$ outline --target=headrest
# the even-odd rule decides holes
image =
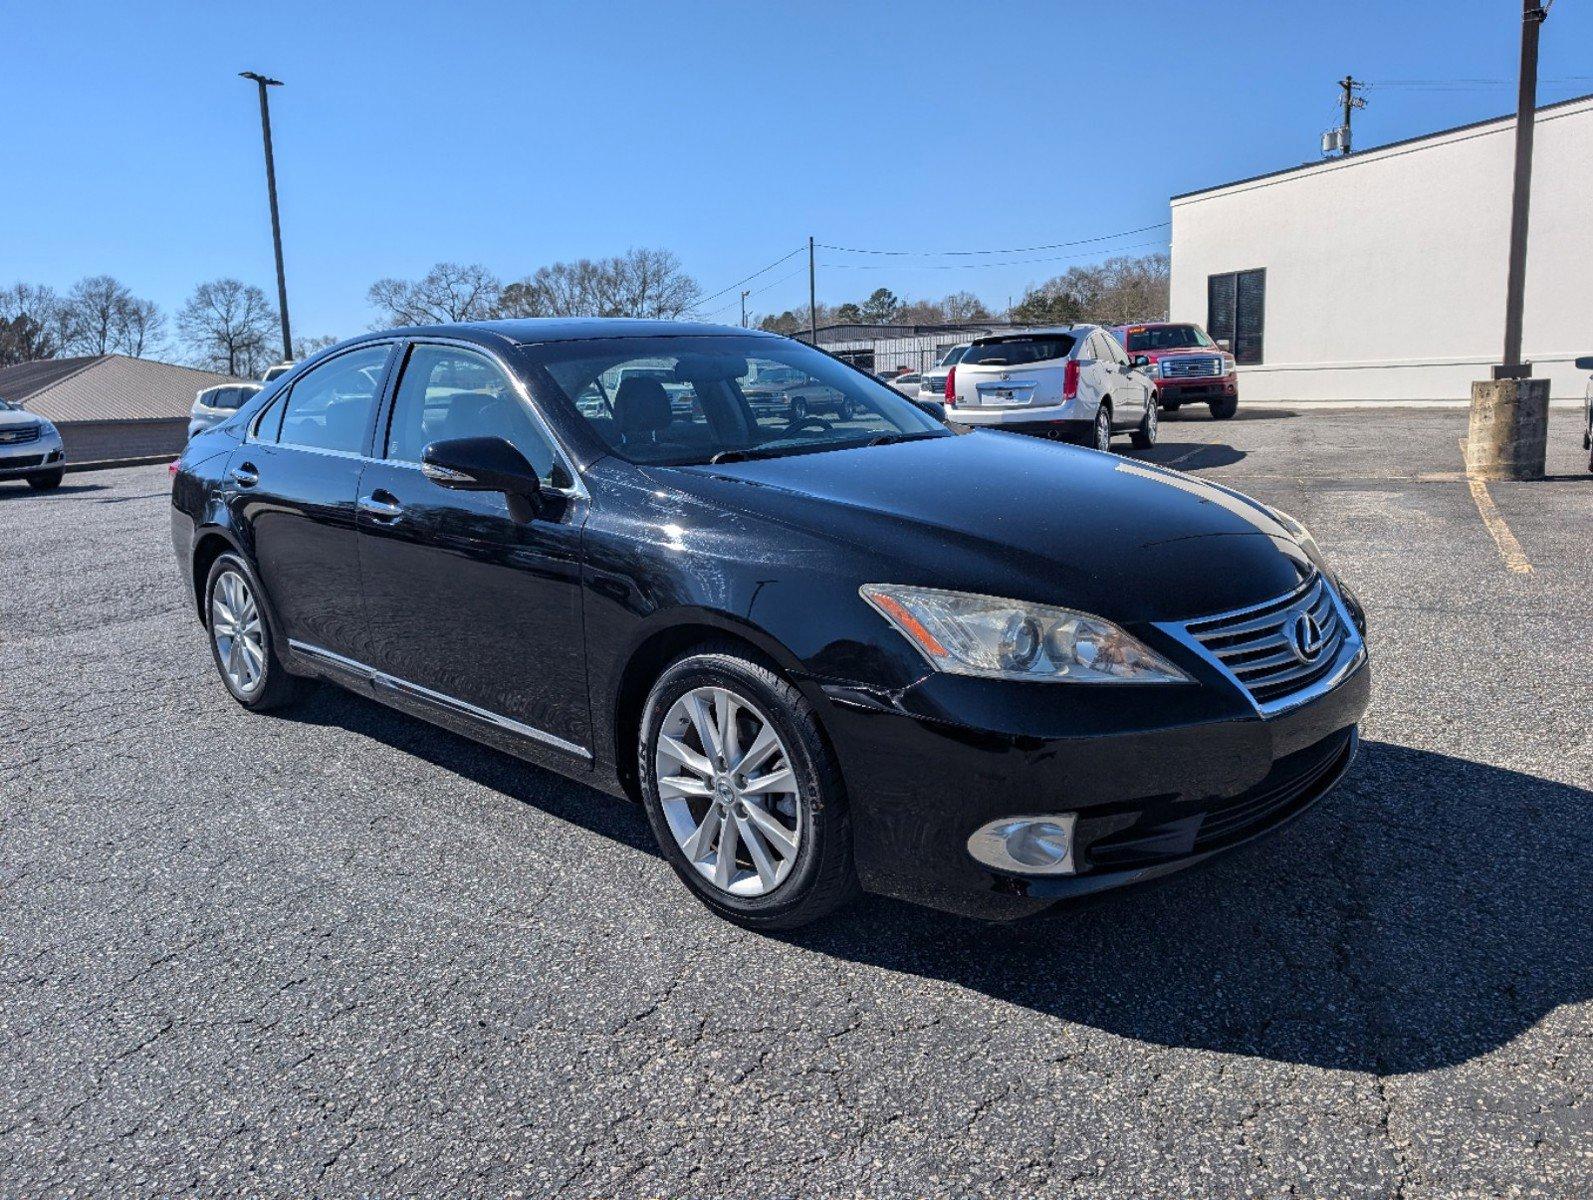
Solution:
[[[670,399],[661,382],[655,378],[632,376],[622,382],[616,392],[613,403],[615,418],[622,432],[627,435],[659,432],[668,428],[673,418]]]

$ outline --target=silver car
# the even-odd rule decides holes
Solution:
[[[1589,450],[1589,471],[1593,473],[1593,378],[1590,378],[1585,391],[1583,444],[1585,449]],[[1593,354],[1574,359],[1574,366],[1579,370],[1593,372]]]
[[[190,439],[198,432],[213,427],[233,415],[241,405],[261,389],[263,384],[246,382],[242,383],[215,386],[199,391],[191,409],[187,435]]]
[[[23,479],[36,490],[48,490],[59,486],[63,478],[65,457],[64,446],[58,429],[48,420],[0,398],[0,481]]]

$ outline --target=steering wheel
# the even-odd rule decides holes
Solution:
[[[809,427],[820,433],[829,433],[832,428],[831,424],[823,419],[811,416],[807,416],[789,421],[783,432],[787,434],[798,432]]]

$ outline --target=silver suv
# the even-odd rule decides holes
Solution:
[[[947,417],[960,424],[1034,431],[1108,452],[1113,433],[1130,432],[1135,448],[1154,446],[1158,432],[1156,384],[1144,370],[1149,361],[1143,354],[1130,358],[1111,334],[1101,326],[1083,324],[1075,326],[1027,330],[975,339],[961,361],[952,368]]]
[[[249,382],[235,384],[219,385],[200,390],[191,408],[187,436],[191,438],[200,431],[211,428],[232,416],[242,405],[262,388],[262,384]]]
[[[0,481],[23,479],[36,490],[48,490],[58,487],[63,480],[65,456],[62,438],[52,422],[0,398]]]

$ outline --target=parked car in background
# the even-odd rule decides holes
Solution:
[[[889,385],[911,398],[918,399],[923,381],[922,373],[908,370],[896,375],[887,381]]]
[[[970,343],[962,343],[950,348],[933,368],[922,373],[918,398],[944,405],[946,381],[951,367],[960,361],[969,349]]]
[[[1158,422],[1155,385],[1144,372],[1145,356],[1131,359],[1106,329],[1091,324],[988,336],[974,340],[961,361],[950,368],[946,388],[947,417],[961,424],[1042,433],[1108,452],[1114,433],[1130,433],[1135,448],[1148,448],[1157,442]]]
[[[296,364],[291,360],[285,360],[266,369],[259,380],[263,384],[272,382],[293,369]]]
[[[1229,419],[1237,412],[1238,390],[1236,363],[1226,346],[1211,339],[1201,327],[1192,323],[1153,322],[1112,327],[1111,334],[1130,356],[1143,355],[1149,362],[1149,372],[1155,380],[1163,410],[1177,411],[1184,403],[1205,402],[1215,419]]]
[[[1593,473],[1593,376],[1591,376],[1585,390],[1584,411],[1584,449],[1590,450],[1589,469]],[[1578,369],[1593,373],[1593,355],[1578,357],[1574,364]]]
[[[844,421],[852,418],[854,411],[850,397],[844,392],[796,369],[771,367],[755,376],[750,383],[743,386],[743,394],[754,405],[772,407],[782,411],[790,421],[801,421],[811,416],[828,415]]]
[[[199,431],[212,427],[229,417],[249,398],[264,387],[263,383],[243,382],[243,383],[219,385],[199,391],[191,409],[187,435],[190,439]]]
[[[280,708],[319,677],[642,805],[664,860],[713,912],[760,931],[800,926],[843,904],[860,888],[983,918],[1022,918],[1064,899],[1165,875],[1270,832],[1326,795],[1352,763],[1370,685],[1362,610],[1301,524],[1219,485],[1038,440],[952,431],[891,389],[802,343],[761,332],[680,322],[537,320],[375,332],[331,348],[188,444],[171,488],[171,540],[223,688],[247,710]],[[846,395],[858,418],[848,426],[754,410],[744,396],[761,373],[789,369]],[[599,374],[662,358],[698,403],[680,420],[657,377],[628,378],[605,411],[575,403]],[[265,769],[236,738],[213,745],[241,781]],[[995,341],[972,352],[1055,361],[1057,347]],[[1316,853],[1306,839],[1253,869]],[[1094,328],[1025,336],[1088,343]],[[451,380],[491,372],[494,381],[463,390]],[[446,831],[416,829],[440,853]]]
[[[65,451],[61,436],[52,422],[0,398],[0,481],[21,479],[37,490],[49,490],[59,486],[64,476]]]

